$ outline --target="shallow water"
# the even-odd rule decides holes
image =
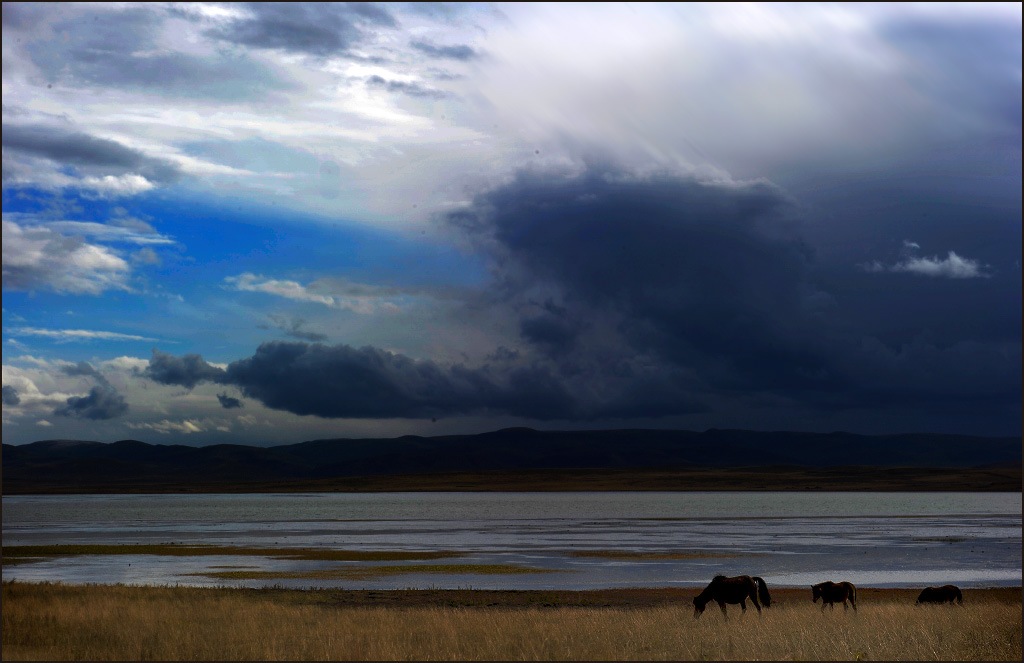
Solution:
[[[86,543],[173,543],[269,547],[321,547],[350,550],[456,550],[467,555],[440,563],[475,564],[511,563],[554,573],[503,575],[414,573],[368,580],[279,579],[235,581],[187,575],[236,567],[278,571],[316,571],[353,563],[291,560],[243,556],[90,556],[61,558],[3,568],[3,580],[102,583],[366,588],[459,587],[506,589],[584,589],[631,586],[703,586],[715,573],[761,575],[771,584],[803,586],[826,579],[846,579],[860,585],[880,587],[954,583],[965,587],[1021,585],[1021,493],[656,493],[606,492],[598,493],[416,493],[210,495],[14,496],[3,498],[3,545],[36,545]],[[702,552],[711,557],[664,560],[573,557],[572,552],[601,550],[625,552]]]

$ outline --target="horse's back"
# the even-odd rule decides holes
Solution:
[[[957,586],[951,585],[946,585],[939,587],[926,587],[919,596],[917,602],[920,603],[944,603],[963,602],[961,590]]]

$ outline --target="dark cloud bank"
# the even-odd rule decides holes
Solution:
[[[156,5],[130,5],[97,13],[84,6],[64,5],[56,11],[36,3],[4,3],[4,28],[30,36],[23,49],[37,69],[40,84],[78,88],[84,85],[100,85],[167,95],[224,100],[263,100],[273,93],[290,85],[271,67],[236,49],[221,49],[210,55],[191,54],[161,47],[161,31],[169,17],[199,20],[197,16],[179,8]],[[297,33],[303,26],[291,28],[273,18],[281,9],[269,5],[253,11],[252,17],[209,31],[212,36],[233,43],[260,42],[260,36],[276,26],[286,44],[304,39]],[[323,20],[307,27],[307,31],[329,32],[333,23]],[[321,14],[331,13],[324,4]],[[301,4],[292,14],[301,13]]]
[[[16,389],[12,386],[8,385],[3,385],[2,390],[2,401],[3,405],[16,406],[20,404],[21,400]]]
[[[1012,433],[1020,425],[1020,308],[994,312],[990,326],[1003,324],[1006,333],[936,339],[932,330],[955,317],[956,299],[976,296],[963,285],[947,293],[949,282],[929,279],[930,297],[941,312],[909,324],[901,337],[892,337],[890,319],[900,317],[898,300],[871,315],[845,316],[835,290],[864,285],[863,279],[913,279],[907,274],[867,274],[852,261],[843,270],[820,264],[802,237],[803,212],[784,192],[765,182],[704,181],[670,174],[638,175],[592,166],[579,175],[524,172],[505,185],[478,196],[471,205],[445,219],[491,257],[493,285],[476,303],[517,326],[522,345],[495,352],[487,364],[473,367],[422,361],[370,347],[272,342],[222,371],[193,354],[178,358],[155,351],[147,375],[158,382],[192,387],[202,381],[233,385],[271,408],[324,417],[430,417],[495,412],[538,420],[618,420],[704,413],[742,417],[759,408],[787,408],[792,414],[851,411],[916,414],[919,431],[942,430],[930,417],[958,417],[957,425],[992,434]],[[996,279],[974,279],[973,288],[992,287]]]
[[[469,46],[464,44],[446,45],[439,45],[419,40],[409,43],[412,47],[425,54],[432,57],[446,59],[452,59],[462,61],[468,61],[476,58],[480,55],[476,50]]]
[[[226,393],[221,393],[216,395],[219,402],[224,409],[234,409],[243,407],[243,403],[238,399],[230,396]]]
[[[249,15],[210,31],[210,35],[230,42],[258,48],[276,49],[318,56],[327,56],[343,53],[363,40],[371,29],[384,27],[389,28],[397,26],[395,18],[383,7],[369,3],[244,3]]]
[[[68,397],[66,405],[53,410],[55,415],[75,418],[95,420],[103,420],[115,418],[127,412],[128,408],[125,398],[109,385],[93,386],[86,397]]]
[[[4,149],[31,156],[44,158],[57,163],[69,165],[99,174],[132,172],[145,176],[148,180],[165,183],[173,182],[180,177],[180,172],[175,165],[167,161],[146,156],[141,152],[111,140],[95,137],[84,133],[52,126],[10,124],[3,127],[2,142]]]
[[[69,376],[77,376],[93,378],[98,384],[90,389],[87,395],[83,397],[68,397],[65,405],[55,409],[53,414],[57,416],[94,420],[104,420],[116,418],[126,413],[129,408],[125,398],[116,389],[97,369],[87,362],[81,362],[63,367],[62,372]]]

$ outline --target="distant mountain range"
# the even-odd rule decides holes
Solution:
[[[338,478],[482,473],[491,474],[562,470],[615,471],[756,470],[760,468],[822,468],[856,467],[943,469],[998,467],[1019,469],[1022,457],[1021,438],[920,434],[869,436],[841,433],[761,432],[711,429],[707,431],[645,430],[541,431],[525,428],[511,428],[481,434],[428,437],[408,436],[391,439],[332,439],[269,447],[222,445],[200,447],[150,444],[130,439],[111,443],[71,440],[47,440],[19,446],[3,444],[3,493],[78,492],[176,486],[182,490],[212,490],[218,486],[319,481]]]

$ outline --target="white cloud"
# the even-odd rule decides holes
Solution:
[[[7,364],[2,365],[2,381],[4,386],[12,386],[17,392],[20,402],[17,406],[4,406],[5,415],[10,412],[20,413],[33,412],[39,414],[60,405],[66,404],[67,398],[74,395],[75,384],[81,378],[68,376],[62,372],[57,364],[39,363],[33,368],[21,368]]]
[[[205,431],[205,428],[199,423],[193,420],[184,420],[176,422],[165,419],[154,423],[126,423],[127,427],[138,430],[150,430],[162,434],[168,434],[173,433],[186,434],[200,433]]]
[[[121,198],[136,195],[153,189],[156,185],[143,176],[133,173],[98,176],[73,176],[60,169],[60,165],[48,160],[19,155],[17,159],[5,155],[3,165],[5,186],[14,185],[31,186],[49,190],[76,189],[86,198],[99,198],[106,199]]]
[[[119,197],[135,195],[152,189],[156,186],[145,177],[132,173],[117,176],[111,175],[100,177],[86,177],[81,180],[79,186],[93,192],[102,197]]]
[[[36,425],[42,427],[52,427],[53,425],[52,423],[44,419],[36,421]]]
[[[272,279],[250,273],[244,273],[237,276],[225,278],[225,282],[240,291],[257,292],[274,295],[297,301],[314,303],[337,309],[348,310],[361,314],[371,314],[381,310],[392,312],[398,310],[398,306],[385,298],[388,290],[365,285],[347,283],[344,289],[349,291],[340,293],[324,283],[316,282],[307,286],[296,281]]]
[[[2,223],[2,240],[3,288],[17,290],[50,290],[63,293],[99,294],[107,290],[129,290],[126,280],[130,271],[129,264],[112,250],[101,245],[88,243],[79,238],[66,236],[44,227],[23,227],[5,218]]]
[[[988,277],[989,275],[983,272],[979,261],[961,257],[953,251],[949,251],[948,255],[944,260],[937,257],[927,258],[912,258],[893,266],[890,271],[907,272],[933,277],[941,277],[957,279]]]
[[[59,341],[94,340],[133,341],[149,341],[153,342],[161,340],[156,338],[115,332],[92,330],[68,329],[44,329],[32,327],[20,327],[12,330],[13,333],[24,335],[52,338]]]
[[[937,278],[966,279],[991,277],[984,270],[984,266],[977,260],[961,257],[953,251],[949,251],[948,256],[942,260],[938,257],[911,257],[892,265],[885,265],[878,260],[860,265],[864,270],[873,273],[896,272],[902,272]],[[916,244],[904,242],[905,246],[909,248],[918,246]]]
[[[244,273],[238,276],[225,278],[225,282],[231,284],[239,291],[258,292],[275,295],[297,301],[302,301],[316,303],[331,307],[335,307],[335,301],[332,297],[311,292],[304,286],[296,281],[271,279],[249,273]]]
[[[85,237],[104,242],[117,242],[140,245],[171,245],[175,243],[175,239],[159,234],[151,229],[144,231],[137,228],[124,225],[115,225],[103,223],[66,220],[35,223],[31,225],[23,224],[23,228],[42,228],[61,233],[65,235]],[[17,215],[7,215],[8,219]]]

